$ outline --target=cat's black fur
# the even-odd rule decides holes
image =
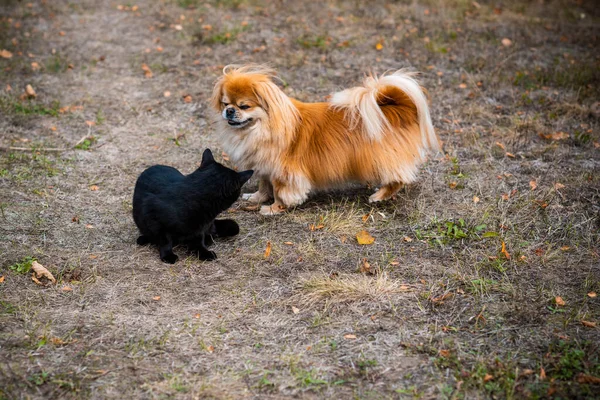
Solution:
[[[155,165],[145,170],[137,180],[133,197],[133,218],[141,234],[137,240],[139,246],[150,243],[158,245],[161,260],[168,263],[175,263],[178,258],[171,249],[177,244],[186,244],[190,250],[198,253],[199,258],[203,260],[212,260],[216,258],[216,254],[206,248],[212,241],[212,236],[220,237],[233,236],[239,233],[239,225],[233,220],[215,220],[218,214],[230,207],[239,198],[241,186],[254,174],[252,170],[238,173],[216,162],[208,148],[203,154],[201,165],[196,171],[188,175],[183,175],[176,168],[160,165]]]

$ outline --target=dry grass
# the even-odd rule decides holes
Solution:
[[[0,3],[0,47],[13,55],[0,58],[0,278],[0,398],[261,398],[590,398],[600,390],[593,377],[600,377],[599,357],[600,289],[600,82],[597,36],[599,17],[595,3],[569,1],[492,3],[454,0],[346,2],[271,2],[248,0],[140,0],[134,4],[91,1],[7,1]],[[278,218],[266,218],[237,204],[227,215],[242,226],[239,237],[216,242],[217,261],[207,264],[177,248],[181,261],[172,266],[159,262],[156,249],[135,245],[137,233],[131,217],[131,197],[136,176],[151,164],[167,164],[190,173],[208,146],[222,159],[207,98],[225,63],[269,63],[279,71],[285,92],[304,101],[321,101],[333,91],[357,84],[368,70],[377,73],[408,66],[418,70],[430,96],[434,125],[444,143],[444,154],[435,155],[421,170],[419,182],[403,189],[395,200],[375,205],[367,204],[373,188],[353,187],[312,195],[304,205]],[[33,257],[48,268],[59,281],[52,287],[35,286],[26,270]],[[372,245],[358,245],[355,234],[365,229],[376,239]],[[36,99],[20,98],[28,83],[36,89]],[[376,275],[359,273],[362,263],[368,262]],[[152,70],[152,78],[144,76],[143,63]],[[271,254],[265,258],[266,243],[271,242]]]

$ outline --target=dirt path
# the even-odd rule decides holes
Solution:
[[[140,1],[126,4],[110,1],[8,1],[0,7],[0,399],[20,398],[462,398],[586,397],[599,390],[600,259],[600,173],[598,13],[590,2],[558,1],[524,6],[519,2],[504,2],[502,7],[476,2],[430,0],[423,2],[311,2],[232,0]],[[182,260],[172,266],[160,262],[156,249],[136,246],[137,232],[130,216],[134,179],[150,164],[165,164],[192,172],[207,146],[225,163],[213,132],[208,101],[213,83],[226,63],[267,62],[280,71],[286,93],[305,101],[320,101],[335,90],[357,84],[364,73],[410,66],[420,71],[430,95],[434,124],[444,143],[445,154],[434,157],[422,170],[420,182],[402,191],[397,200],[373,207],[366,202],[371,190],[356,188],[314,195],[305,205],[279,218],[266,218],[235,205],[229,213],[243,229],[236,239],[216,243],[217,262],[203,263],[177,249]],[[55,275],[59,283],[48,288],[34,285],[27,270],[35,258]],[[374,245],[359,246],[354,236],[363,229],[375,237]],[[37,97],[21,96],[30,84]],[[273,247],[265,259],[267,242]]]

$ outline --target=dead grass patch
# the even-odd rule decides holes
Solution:
[[[305,278],[299,282],[300,289],[303,293],[299,295],[300,302],[304,304],[312,304],[326,300],[331,303],[361,302],[365,301],[384,302],[388,302],[399,295],[408,293],[414,291],[414,287],[395,279],[391,279],[385,271],[379,271],[376,275],[356,274],[340,274],[334,275],[318,274]]]

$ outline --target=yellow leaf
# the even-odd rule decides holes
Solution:
[[[0,283],[3,283],[5,280],[5,276],[0,276]]]
[[[554,300],[555,300],[555,304],[558,306],[564,306],[566,304],[564,300],[560,296],[556,296]]]
[[[13,54],[10,51],[3,49],[0,52],[0,57],[5,58],[12,58]]]
[[[356,234],[356,237],[359,245],[369,245],[375,242],[375,238],[370,235],[367,231],[363,230]]]
[[[194,318],[198,319],[202,316],[200,315],[202,314],[198,313],[194,315]]]
[[[489,374],[486,374],[483,379],[484,382],[487,382],[493,379],[493,376]]]
[[[589,292],[587,295],[588,297],[593,298],[597,297],[597,296],[596,292]]]
[[[264,257],[265,259],[269,258],[269,257],[271,253],[272,246],[270,241],[267,241],[266,248],[265,247]]]
[[[100,188],[96,185],[91,185],[90,188],[91,191],[98,191],[99,189]]]
[[[480,200],[481,199],[477,196],[473,196],[473,201],[474,203],[478,203]]]
[[[377,43],[375,47],[377,51],[378,50],[379,51],[383,49],[383,47],[382,43],[378,42],[380,43]]]
[[[506,246],[504,241],[502,241],[501,253],[505,256],[506,259],[510,260],[511,257],[507,250],[506,251]]]

